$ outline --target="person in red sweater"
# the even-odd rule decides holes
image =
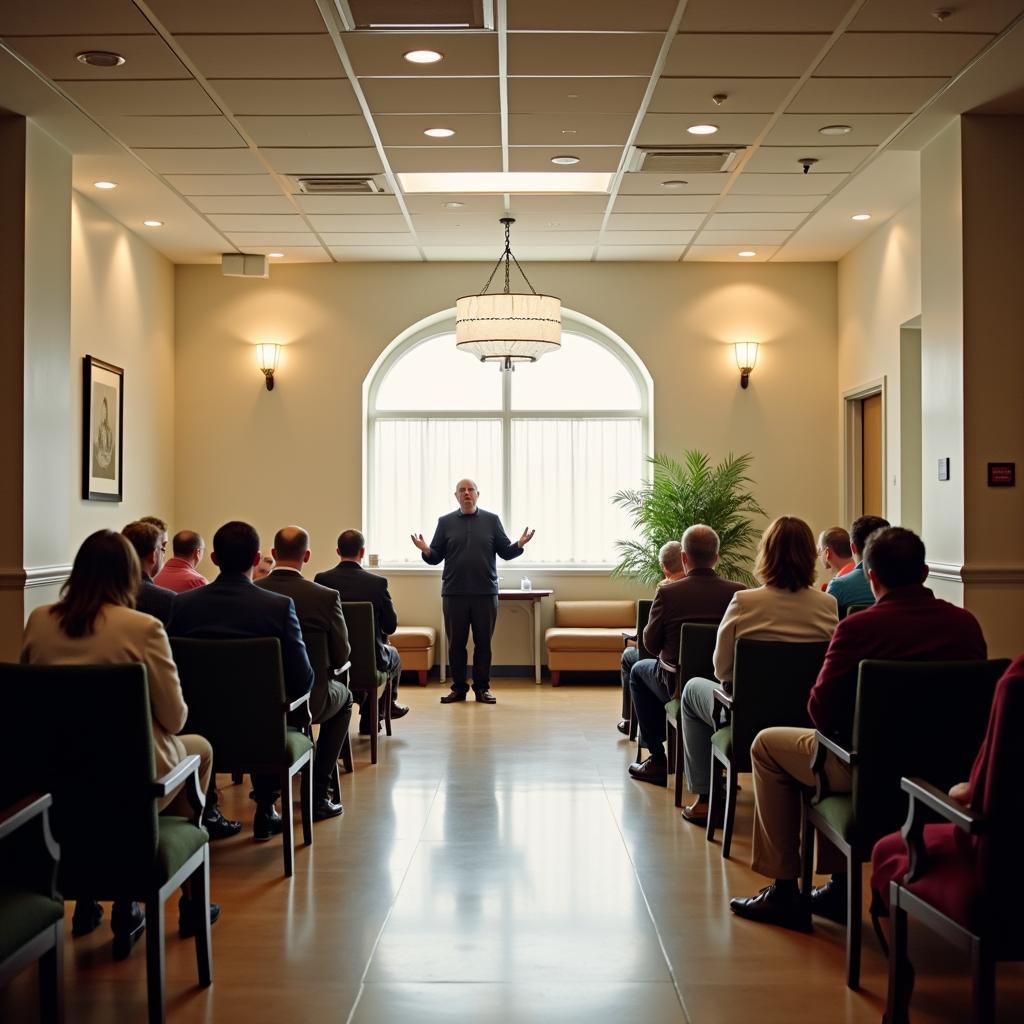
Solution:
[[[890,527],[873,532],[865,547],[863,561],[877,604],[840,622],[832,637],[824,663],[809,698],[808,711],[815,728],[847,747],[851,738],[859,664],[863,659],[920,660],[969,660],[986,658],[986,644],[979,624],[972,614],[936,597],[923,585],[928,573],[923,542],[910,530]],[[845,923],[845,861],[837,849],[819,837],[818,871],[832,874],[832,880],[807,897],[798,890],[802,793],[815,782],[810,766],[815,750],[815,729],[776,727],[759,732],[751,748],[755,802],[752,868],[775,881],[754,897],[731,899],[730,907],[738,916],[804,931],[810,930],[812,913]],[[850,769],[830,755],[825,766],[832,792],[850,792]]]

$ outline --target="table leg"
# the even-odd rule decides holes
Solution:
[[[541,623],[539,613],[539,601],[535,600],[530,601],[531,616],[534,634],[534,654],[535,676],[535,684],[541,685],[541,658],[540,627]]]

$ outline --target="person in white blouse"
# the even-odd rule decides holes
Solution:
[[[830,639],[838,621],[836,599],[814,587],[817,552],[813,533],[802,519],[783,515],[772,522],[764,532],[757,551],[754,573],[763,586],[734,594],[718,630],[713,662],[717,681],[696,677],[685,683],[681,701],[685,773],[694,801],[683,809],[682,816],[693,824],[706,825],[710,784],[711,737],[714,731],[714,691],[731,685],[736,640],[740,637],[773,641],[810,642]]]

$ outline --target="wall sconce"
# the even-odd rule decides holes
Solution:
[[[269,392],[274,389],[274,375],[278,366],[281,346],[277,344],[260,344],[256,346],[258,364],[266,379],[266,387]]]
[[[741,374],[741,388],[748,388],[750,374],[756,364],[758,348],[758,343],[751,342],[735,343],[734,348],[736,362]]]

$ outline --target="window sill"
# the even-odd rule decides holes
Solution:
[[[514,562],[506,566],[499,565],[498,572],[500,579],[503,574],[515,577],[517,583],[520,576],[546,577],[550,576],[567,577],[575,576],[584,577],[610,577],[614,567],[610,565],[601,566],[543,565]],[[371,571],[391,576],[440,576],[443,570],[440,566],[418,566],[405,563],[397,564],[382,564],[376,567],[363,566]]]

